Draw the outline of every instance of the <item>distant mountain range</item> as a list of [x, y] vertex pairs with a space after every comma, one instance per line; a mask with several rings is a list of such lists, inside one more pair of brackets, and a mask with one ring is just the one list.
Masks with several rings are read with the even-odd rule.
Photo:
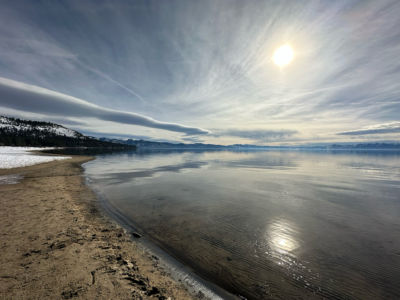
[[400, 150], [400, 143], [383, 143], [379, 142], [373, 143], [349, 143], [323, 144], [288, 146], [263, 146], [247, 144], [220, 145], [212, 144], [195, 143], [191, 144], [162, 142], [128, 139], [126, 140], [102, 137], [98, 138], [86, 136], [76, 131], [54, 123], [37, 121], [25, 120], [2, 116], [0, 116], [0, 146], [42, 146], [65, 147], [96, 147], [142, 149], [172, 149], [205, 150], [209, 149], [220, 150], [266, 150], [270, 149], [283, 150], [358, 150]]
[[362, 149], [369, 150], [400, 149], [400, 143], [351, 143], [331, 144], [305, 145], [283, 146], [263, 146], [248, 144], [219, 145], [213, 144], [194, 143], [192, 144], [177, 143], [161, 142], [129, 139], [125, 140], [108, 138], [99, 138], [99, 140], [115, 143], [121, 143], [129, 145], [135, 145], [138, 149], [142, 148], [143, 149], [195, 149], [234, 150], [260, 150], [277, 149], [286, 150], [295, 149], [300, 150], [304, 149], [313, 150], [362, 150]]
[[0, 116], [0, 146], [36, 146], [69, 147], [101, 147], [114, 148], [119, 147], [128, 148], [134, 148], [134, 146], [129, 146], [125, 144], [106, 142], [108, 141], [101, 141], [95, 138], [84, 135], [76, 131], [54, 123], [16, 119], [10, 117]]
[[131, 139], [123, 140], [119, 139], [105, 138], [103, 137], [98, 139], [101, 141], [105, 141], [115, 143], [122, 143], [128, 145], [133, 145], [138, 148], [155, 149], [223, 149], [227, 148], [227, 146], [212, 144], [206, 144], [198, 143], [190, 144], [178, 143], [160, 142], [141, 140], [135, 140]]

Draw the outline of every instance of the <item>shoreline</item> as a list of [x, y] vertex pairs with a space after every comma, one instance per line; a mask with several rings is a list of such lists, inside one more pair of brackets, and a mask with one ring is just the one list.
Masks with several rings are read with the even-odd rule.
[[80, 299], [200, 299], [206, 297], [200, 290], [195, 296], [168, 272], [159, 259], [132, 239], [130, 233], [100, 211], [97, 197], [85, 182], [82, 164], [94, 158], [87, 156], [73, 156], [73, 158], [13, 169], [0, 169], [0, 176], [18, 174], [22, 177], [18, 183], [0, 184], [0, 204], [2, 208], [0, 215], [1, 254], [0, 261], [2, 267], [0, 271], [0, 299], [32, 299], [55, 298], [68, 299], [73, 298]]
[[201, 295], [200, 299], [207, 299], [220, 300], [225, 299], [229, 300], [244, 299], [244, 298], [230, 293], [215, 283], [207, 280], [198, 275], [194, 269], [180, 261], [179, 258], [172, 255], [165, 250], [155, 241], [151, 237], [147, 237], [136, 225], [123, 215], [121, 211], [115, 207], [102, 195], [94, 189], [91, 188], [95, 193], [100, 204], [101, 208], [106, 215], [131, 234], [138, 243], [139, 245], [143, 246], [145, 250], [158, 257], [162, 266], [170, 272], [171, 277], [177, 281], [182, 282], [192, 295]]

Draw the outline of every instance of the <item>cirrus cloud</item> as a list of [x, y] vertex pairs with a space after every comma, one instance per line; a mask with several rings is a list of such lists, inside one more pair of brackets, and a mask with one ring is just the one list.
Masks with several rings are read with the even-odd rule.
[[256, 129], [241, 130], [237, 129], [229, 129], [225, 130], [221, 130], [212, 134], [218, 137], [222, 136], [226, 136], [244, 138], [249, 139], [255, 141], [268, 141], [281, 140], [294, 135], [299, 132], [295, 130], [288, 130], [284, 129], [280, 130]]
[[400, 133], [400, 121], [395, 121], [397, 122], [394, 122], [379, 124], [359, 129], [355, 130], [347, 131], [343, 132], [339, 132], [338, 135], [366, 135], [377, 134], [396, 133]]

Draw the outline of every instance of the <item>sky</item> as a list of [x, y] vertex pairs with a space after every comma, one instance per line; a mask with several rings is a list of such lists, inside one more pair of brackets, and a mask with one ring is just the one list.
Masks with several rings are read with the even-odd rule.
[[[334, 142], [400, 141], [400, 1], [337, 0], [305, 1], [236, 1], [232, 0], [130, 1], [4, 1], [0, 2], [0, 115], [56, 122], [89, 135], [193, 143], [283, 145]], [[276, 49], [283, 45], [290, 45], [295, 56], [287, 66], [277, 66], [272, 58]]]

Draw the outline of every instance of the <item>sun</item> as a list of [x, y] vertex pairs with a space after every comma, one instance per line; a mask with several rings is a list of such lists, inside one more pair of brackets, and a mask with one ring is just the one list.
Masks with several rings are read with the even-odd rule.
[[285, 44], [276, 49], [272, 57], [273, 62], [278, 66], [281, 67], [283, 67], [291, 63], [294, 57], [294, 52], [291, 46], [287, 44]]

